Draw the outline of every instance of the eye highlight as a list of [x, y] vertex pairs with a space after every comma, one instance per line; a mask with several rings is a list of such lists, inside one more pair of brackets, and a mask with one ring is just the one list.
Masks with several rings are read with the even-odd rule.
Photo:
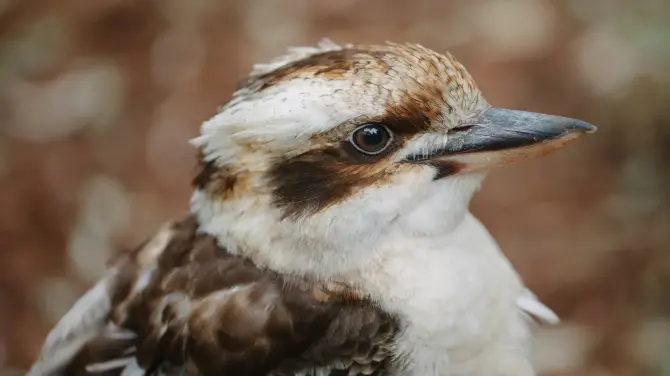
[[378, 154], [386, 150], [393, 140], [393, 135], [385, 125], [374, 123], [369, 123], [361, 126], [352, 132], [350, 139], [351, 144], [359, 151], [365, 154], [372, 155]]

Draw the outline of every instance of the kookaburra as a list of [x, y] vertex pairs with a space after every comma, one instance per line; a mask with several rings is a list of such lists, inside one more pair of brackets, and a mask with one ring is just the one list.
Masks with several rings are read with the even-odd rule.
[[125, 375], [318, 376], [353, 375], [426, 376], [534, 376], [530, 341], [533, 322], [555, 323], [559, 319], [529, 291], [484, 226], [468, 210], [469, 203], [490, 168], [545, 155], [596, 127], [575, 119], [490, 107], [463, 66], [452, 57], [414, 44], [341, 45], [325, 40], [315, 47], [291, 48], [287, 54], [267, 64], [256, 65], [229, 102], [201, 126], [201, 134], [191, 142], [200, 152], [200, 167], [194, 182], [190, 216], [167, 224], [136, 249], [113, 260], [106, 275], [74, 305], [50, 333], [29, 375], [121, 374]]

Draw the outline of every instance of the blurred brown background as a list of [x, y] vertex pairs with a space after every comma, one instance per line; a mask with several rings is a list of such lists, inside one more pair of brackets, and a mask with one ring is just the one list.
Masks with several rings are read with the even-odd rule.
[[197, 134], [200, 123], [224, 103], [252, 63], [269, 59], [291, 45], [313, 44], [326, 35], [337, 42], [414, 41], [437, 50], [449, 49], [465, 64], [493, 105], [578, 117], [600, 126], [600, 131], [545, 159], [493, 172], [472, 207], [488, 226], [532, 289], [565, 319], [565, 325], [538, 333], [537, 367], [546, 375], [670, 375], [670, 1], [500, 0], [407, 1], [357, 0], [104, 0], [0, 0], [0, 375], [21, 374], [35, 357], [48, 330], [86, 288], [103, 273], [106, 260], [117, 250], [131, 247], [164, 221], [186, 211], [196, 154], [186, 141]]

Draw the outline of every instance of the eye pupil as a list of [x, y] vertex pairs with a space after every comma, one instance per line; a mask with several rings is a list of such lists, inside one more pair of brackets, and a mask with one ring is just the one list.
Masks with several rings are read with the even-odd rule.
[[352, 142], [357, 149], [362, 152], [368, 154], [377, 154], [385, 150], [392, 140], [391, 134], [385, 126], [380, 124], [368, 124], [358, 128], [352, 135]]
[[384, 137], [381, 130], [376, 127], [367, 127], [362, 130], [363, 134], [363, 140], [365, 144], [370, 145], [376, 145], [380, 144], [384, 142]]

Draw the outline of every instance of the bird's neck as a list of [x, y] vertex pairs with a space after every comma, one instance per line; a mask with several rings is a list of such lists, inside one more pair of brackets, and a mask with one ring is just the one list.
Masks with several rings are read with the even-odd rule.
[[[464, 315], [476, 312], [484, 312], [490, 310], [492, 301], [499, 299], [506, 299], [506, 293], [515, 294], [522, 285], [515, 271], [485, 227], [472, 214], [468, 213], [452, 233], [444, 236], [404, 238], [393, 238], [374, 253], [378, 256], [368, 261], [369, 265], [361, 265], [356, 274], [347, 276], [350, 281], [362, 286], [388, 309], [403, 314], [428, 328], [434, 328], [450, 324], [443, 322], [445, 317]], [[513, 303], [513, 299], [504, 303]]]
[[[517, 308], [516, 301], [523, 288], [519, 277], [487, 231], [475, 217], [468, 213], [462, 222], [449, 237], [398, 240], [386, 249], [379, 251], [381, 256], [376, 267], [367, 267], [350, 280], [355, 280], [386, 310], [400, 316], [405, 328], [398, 342], [398, 351], [412, 359], [412, 375], [443, 375], [435, 370], [454, 370], [447, 375], [533, 375], [527, 360], [528, 328]], [[486, 369], [482, 366], [509, 363], [510, 369]]]

